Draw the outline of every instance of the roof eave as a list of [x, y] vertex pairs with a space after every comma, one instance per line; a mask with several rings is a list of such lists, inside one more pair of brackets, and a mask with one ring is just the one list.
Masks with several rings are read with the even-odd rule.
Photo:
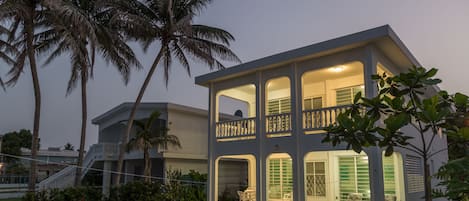
[[255, 71], [260, 68], [273, 65], [292, 61], [309, 56], [314, 55], [348, 46], [353, 47], [354, 44], [364, 44], [384, 38], [390, 38], [394, 43], [413, 65], [420, 66], [420, 64], [388, 24], [360, 32], [329, 40], [322, 42], [299, 48], [273, 55], [241, 64], [222, 70], [195, 77], [195, 83], [202, 86], [208, 86], [209, 83], [223, 77], [240, 75], [246, 73]]

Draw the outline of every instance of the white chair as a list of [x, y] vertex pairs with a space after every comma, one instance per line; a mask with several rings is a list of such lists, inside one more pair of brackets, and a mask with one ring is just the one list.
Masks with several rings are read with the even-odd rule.
[[248, 196], [245, 192], [241, 191], [237, 191], [238, 197], [239, 197], [239, 201], [249, 201]]
[[397, 201], [397, 197], [393, 194], [385, 194], [385, 201]]
[[283, 195], [283, 199], [281, 200], [286, 201], [291, 201], [292, 199], [292, 194], [290, 193], [286, 193]]

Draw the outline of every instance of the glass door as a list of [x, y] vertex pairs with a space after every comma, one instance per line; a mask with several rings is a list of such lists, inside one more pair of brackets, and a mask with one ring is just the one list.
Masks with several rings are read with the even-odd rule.
[[327, 176], [326, 169], [326, 162], [324, 161], [308, 161], [310, 162], [306, 162], [306, 182], [306, 187], [305, 185], [307, 200], [310, 201], [326, 201], [327, 199], [327, 195], [328, 191], [326, 181]]

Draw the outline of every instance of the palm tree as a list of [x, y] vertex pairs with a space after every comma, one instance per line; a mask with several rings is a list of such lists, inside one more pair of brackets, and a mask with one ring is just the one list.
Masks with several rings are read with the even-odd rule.
[[[93, 73], [94, 61], [98, 52], [108, 63], [112, 63], [118, 70], [126, 84], [128, 83], [131, 67], [135, 67], [140, 68], [140, 64], [131, 48], [126, 43], [125, 35], [121, 32], [117, 26], [113, 26], [116, 22], [111, 22], [114, 16], [118, 14], [111, 4], [119, 1], [91, 0], [47, 0], [47, 6], [54, 10], [50, 26], [53, 28], [53, 33], [44, 39], [46, 50], [54, 46], [54, 50], [44, 64], [48, 64], [54, 59], [67, 52], [71, 55], [71, 68], [72, 72], [69, 81], [67, 89], [67, 95], [76, 87], [77, 82], [80, 82], [81, 88], [81, 99], [82, 115], [80, 145], [78, 162], [77, 166], [82, 167], [84, 158], [84, 148], [86, 136], [87, 118], [87, 89], [86, 87], [88, 79], [92, 78]], [[80, 185], [82, 174], [82, 170], [77, 168], [75, 179], [75, 186]]]
[[38, 145], [41, 107], [41, 94], [38, 76], [36, 60], [36, 50], [35, 35], [38, 29], [35, 29], [46, 21], [42, 14], [47, 10], [43, 8], [41, 0], [4, 0], [0, 2], [0, 20], [5, 24], [12, 25], [8, 28], [2, 27], [1, 30], [8, 30], [8, 44], [0, 44], [3, 45], [13, 47], [16, 51], [14, 52], [15, 62], [10, 71], [9, 72], [10, 77], [6, 84], [10, 86], [14, 85], [19, 78], [26, 64], [29, 63], [32, 78], [35, 102], [34, 120], [31, 151], [31, 157], [30, 178], [28, 187], [29, 191], [35, 191], [35, 187], [37, 175], [36, 170], [36, 160]]
[[67, 142], [64, 146], [64, 150], [74, 151], [74, 147], [71, 143]]
[[181, 146], [180, 142], [177, 136], [168, 134], [168, 128], [164, 125], [159, 125], [157, 121], [161, 113], [158, 111], [154, 111], [146, 121], [134, 121], [134, 125], [136, 126], [137, 130], [135, 137], [130, 140], [127, 145], [127, 151], [133, 148], [137, 148], [143, 151], [144, 155], [144, 182], [150, 182], [151, 174], [151, 168], [150, 149], [157, 147], [161, 148], [163, 150], [167, 150], [168, 146], [174, 146], [180, 148]]
[[[139, 2], [136, 14], [130, 14], [128, 23], [121, 25], [131, 27], [138, 31], [132, 33], [134, 37], [141, 41], [145, 50], [155, 42], [159, 42], [159, 50], [141, 87], [135, 102], [130, 113], [128, 121], [127, 128], [122, 136], [122, 142], [119, 155], [117, 167], [117, 173], [122, 171], [123, 162], [125, 151], [125, 145], [128, 140], [131, 131], [137, 108], [141, 101], [145, 91], [159, 63], [162, 62], [164, 70], [164, 79], [168, 85], [169, 74], [173, 59], [176, 59], [186, 70], [190, 77], [190, 66], [188, 56], [204, 63], [211, 69], [223, 69], [224, 65], [216, 58], [229, 61], [240, 62], [239, 58], [227, 47], [234, 38], [230, 33], [221, 29], [204, 25], [193, 24], [192, 20], [198, 13], [202, 9], [211, 1], [209, 0], [145, 0]], [[120, 183], [120, 174], [116, 174], [114, 182]]]

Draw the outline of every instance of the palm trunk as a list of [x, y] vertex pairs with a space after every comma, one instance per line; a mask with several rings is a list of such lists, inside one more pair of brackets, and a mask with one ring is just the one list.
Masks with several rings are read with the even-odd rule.
[[140, 90], [136, 100], [131, 110], [127, 124], [127, 128], [125, 132], [122, 136], [121, 145], [120, 145], [118, 161], [117, 166], [117, 174], [115, 175], [114, 182], [118, 185], [120, 182], [121, 174], [123, 163], [126, 146], [130, 133], [132, 129], [133, 122], [135, 117], [136, 111], [143, 97], [145, 91], [155, 71], [158, 64], [162, 57], [166, 47], [163, 43], [162, 46], [159, 52], [152, 65], [150, 70], [147, 75], [145, 80]]
[[150, 148], [146, 147], [144, 149], [144, 177], [145, 175], [144, 181], [148, 183], [152, 180], [150, 178], [151, 176], [151, 163], [150, 158], [149, 149]]
[[[38, 77], [37, 66], [35, 56], [35, 51], [33, 43], [34, 31], [34, 26], [33, 28], [34, 20], [32, 16], [30, 19], [26, 20], [25, 24], [27, 45], [28, 56], [32, 78], [34, 91], [35, 102], [34, 121], [32, 137], [31, 154], [32, 159], [30, 162], [31, 167], [30, 168], [30, 178], [28, 186], [28, 191], [35, 192], [36, 186], [37, 174], [36, 170], [37, 168], [37, 164], [36, 162], [38, 146], [40, 120], [41, 104], [41, 95], [39, 81]], [[35, 15], [35, 7], [31, 11], [30, 15], [33, 16]]]
[[82, 169], [84, 157], [84, 147], [86, 138], [87, 118], [87, 88], [86, 90], [87, 82], [87, 76], [88, 78], [87, 72], [87, 68], [86, 66], [81, 68], [81, 94], [82, 100], [81, 98], [82, 106], [82, 113], [81, 132], [80, 143], [79, 154], [76, 172], [75, 177], [74, 185], [76, 186], [80, 186], [81, 182], [82, 173], [83, 169]]

